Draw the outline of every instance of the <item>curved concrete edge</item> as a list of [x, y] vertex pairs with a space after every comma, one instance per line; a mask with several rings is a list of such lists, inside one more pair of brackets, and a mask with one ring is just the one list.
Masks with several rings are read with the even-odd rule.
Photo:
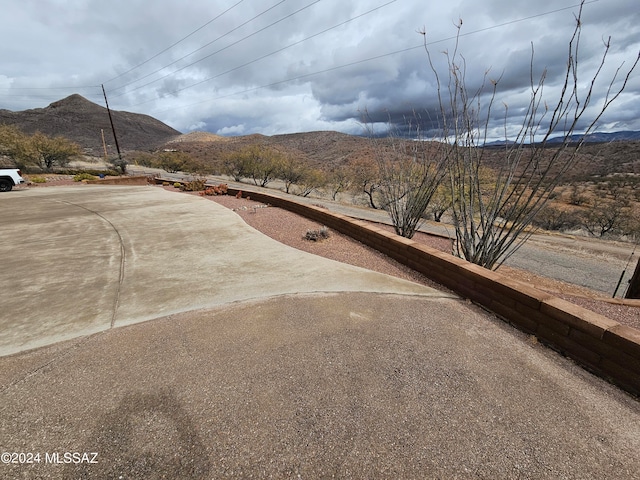
[[286, 246], [249, 227], [236, 213], [215, 203], [194, 195], [180, 195], [150, 186], [81, 185], [27, 190], [0, 198], [0, 220], [3, 224], [4, 266], [13, 274], [0, 279], [0, 303], [4, 308], [0, 334], [0, 354], [5, 355], [86, 334], [178, 313], [227, 303], [291, 293], [358, 291], [430, 296], [448, 295], [425, 286], [309, 254]]
[[[353, 238], [416, 270], [460, 295], [495, 313], [517, 328], [534, 335], [550, 347], [580, 363], [583, 367], [615, 384], [636, 396], [640, 396], [640, 331], [620, 324], [603, 316], [491, 271], [368, 224], [317, 206], [299, 203], [287, 197], [255, 191], [250, 188], [242, 189], [242, 194], [255, 200], [283, 208], [321, 223]], [[239, 189], [229, 188], [228, 193], [233, 196]]]

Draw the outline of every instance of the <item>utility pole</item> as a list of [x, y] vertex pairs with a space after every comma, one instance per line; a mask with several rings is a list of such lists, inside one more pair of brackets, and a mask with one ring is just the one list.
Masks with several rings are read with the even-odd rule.
[[640, 258], [637, 264], [635, 270], [625, 294], [625, 298], [630, 299], [640, 299]]
[[122, 158], [116, 134], [110, 109], [108, 103], [106, 93], [104, 86], [105, 85], [101, 85], [102, 87], [103, 93], [105, 100], [105, 102], [109, 117], [112, 130], [118, 155], [120, 161], [122, 164]]
[[104, 129], [101, 129], [101, 133], [103, 146], [104, 152], [105, 161], [108, 160], [108, 156], [106, 144], [104, 134]]

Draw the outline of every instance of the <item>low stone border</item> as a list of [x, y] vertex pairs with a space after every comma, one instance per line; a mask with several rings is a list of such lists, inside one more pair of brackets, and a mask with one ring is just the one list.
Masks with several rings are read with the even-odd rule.
[[[542, 342], [577, 362], [590, 371], [608, 380], [634, 395], [640, 396], [640, 331], [517, 281], [453, 256], [394, 234], [366, 223], [317, 206], [298, 203], [282, 197], [249, 190], [242, 190], [242, 196], [288, 210], [306, 217], [353, 238], [408, 266], [466, 298], [498, 315], [506, 321], [521, 330], [534, 335]], [[240, 189], [229, 188], [228, 195], [236, 195]]]

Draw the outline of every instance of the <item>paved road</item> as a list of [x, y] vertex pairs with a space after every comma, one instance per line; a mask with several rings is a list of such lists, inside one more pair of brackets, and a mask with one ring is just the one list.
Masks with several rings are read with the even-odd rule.
[[[31, 189], [0, 195], [1, 246], [0, 325], [3, 352], [20, 351], [0, 358], [0, 452], [15, 452], [15, 463], [0, 464], [0, 478], [165, 478], [196, 479], [241, 478], [496, 478], [637, 479], [640, 466], [640, 403], [482, 310], [455, 297], [419, 285], [309, 255], [287, 247], [250, 228], [233, 212], [197, 196], [176, 194], [152, 187], [79, 186]], [[41, 342], [44, 347], [22, 351]], [[19, 464], [30, 459], [40, 463]]]
[[[622, 273], [626, 272], [616, 296], [622, 298], [640, 255], [639, 249], [629, 265], [628, 261], [634, 245], [617, 242], [566, 235], [557, 235], [535, 234], [514, 254], [504, 264], [525, 270], [539, 275], [585, 287], [601, 292], [604, 297], [612, 297]], [[386, 212], [363, 207], [336, 202], [327, 199], [310, 198], [288, 195], [280, 191], [269, 189], [261, 189], [252, 185], [230, 182], [224, 177], [212, 177], [211, 181], [224, 182], [244, 190], [251, 189], [262, 190], [268, 193], [286, 196], [303, 203], [319, 203], [331, 210], [357, 218], [389, 224], [389, 218]], [[427, 222], [421, 230], [455, 238], [455, 233], [450, 225]], [[163, 172], [162, 176], [177, 179], [184, 178], [179, 174], [167, 174]]]

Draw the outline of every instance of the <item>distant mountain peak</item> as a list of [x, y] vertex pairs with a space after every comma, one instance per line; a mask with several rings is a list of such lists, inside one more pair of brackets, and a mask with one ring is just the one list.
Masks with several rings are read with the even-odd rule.
[[93, 108], [98, 107], [105, 108], [95, 103], [90, 101], [84, 97], [78, 94], [73, 94], [65, 98], [52, 103], [46, 108], [59, 108], [63, 107], [70, 108]]
[[[14, 125], [25, 133], [32, 134], [38, 131], [48, 135], [63, 136], [77, 143], [92, 155], [103, 156], [103, 134], [110, 154], [114, 154], [114, 139], [106, 108], [89, 100], [78, 94], [72, 94], [45, 107], [16, 112], [0, 109], [0, 123]], [[148, 115], [112, 110], [113, 122], [120, 147], [123, 151], [132, 150], [154, 150], [182, 133]]]

